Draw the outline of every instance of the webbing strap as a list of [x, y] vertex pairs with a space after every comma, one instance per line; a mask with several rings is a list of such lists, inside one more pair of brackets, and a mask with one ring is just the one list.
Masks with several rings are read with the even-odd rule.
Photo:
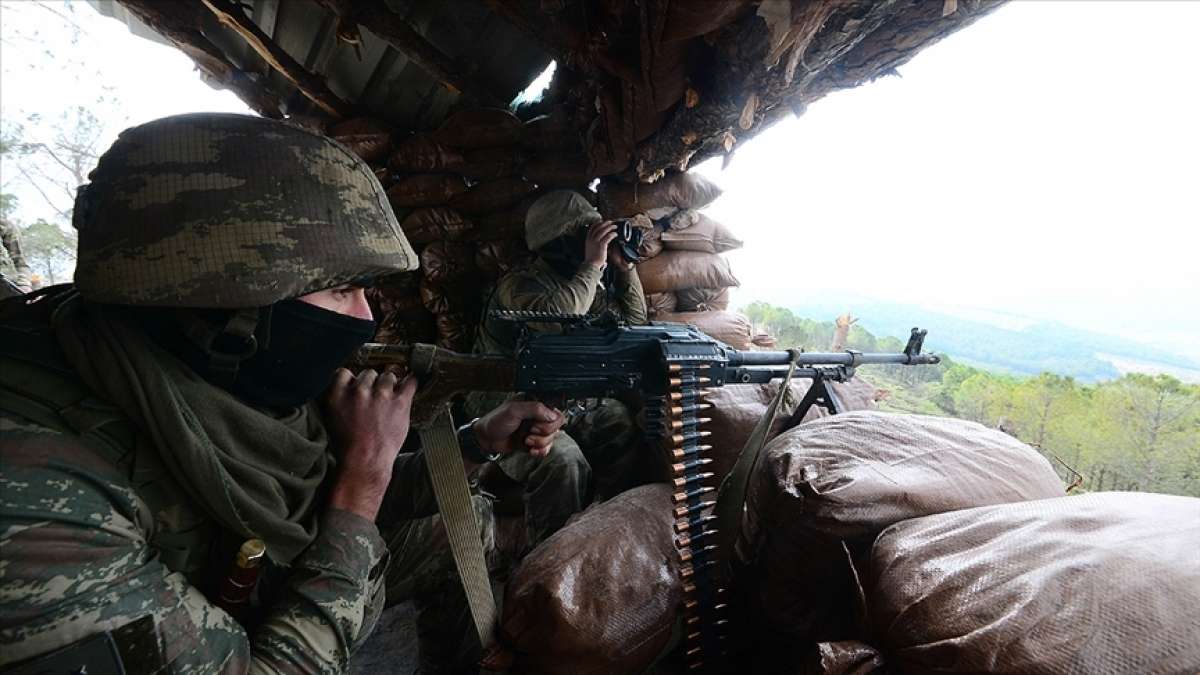
[[481, 644], [485, 650], [493, 643], [497, 613], [482, 544], [479, 524], [476, 520], [457, 438], [447, 406], [432, 423], [419, 432], [438, 507], [451, 549], [454, 561], [466, 594], [469, 607]]
[[783, 402], [790, 393], [790, 384], [796, 365], [796, 356], [794, 356], [777, 394], [747, 440], [734, 466], [721, 483], [714, 508], [719, 541], [728, 559], [737, 536], [741, 529], [748, 482]]

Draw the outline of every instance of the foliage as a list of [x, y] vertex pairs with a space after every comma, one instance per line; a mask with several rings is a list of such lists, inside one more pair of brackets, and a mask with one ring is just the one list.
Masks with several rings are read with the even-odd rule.
[[53, 223], [40, 219], [21, 230], [20, 234], [23, 253], [35, 271], [44, 275], [45, 284], [54, 284], [68, 276], [74, 265], [76, 253], [77, 238], [74, 230], [65, 230]]
[[[865, 367], [859, 372], [890, 395], [880, 404], [884, 410], [960, 417], [998, 428], [1040, 449], [1068, 475], [1070, 466], [1082, 476], [1084, 490], [1133, 490], [1200, 496], [1200, 386], [1186, 384], [1170, 376], [1133, 374], [1088, 385], [1050, 371], [1033, 376], [1016, 376], [979, 369], [943, 356], [942, 364], [932, 367]], [[835, 324], [801, 318], [788, 310], [762, 303], [754, 303], [742, 309], [752, 321], [776, 334], [781, 346], [820, 350], [829, 350]], [[874, 336], [856, 324], [850, 331], [847, 347], [864, 351], [895, 351], [904, 345], [896, 338]]]

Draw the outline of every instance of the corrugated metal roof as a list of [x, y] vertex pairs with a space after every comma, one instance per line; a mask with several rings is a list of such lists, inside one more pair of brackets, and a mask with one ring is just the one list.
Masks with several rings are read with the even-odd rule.
[[[436, 128], [463, 95], [445, 86], [385, 40], [364, 29], [357, 49], [336, 36], [338, 20], [333, 12], [311, 0], [252, 0], [241, 3], [256, 25], [307, 70], [324, 78], [332, 91], [353, 105], [402, 129], [422, 130]], [[386, 5], [454, 63], [457, 69], [491, 85], [491, 92], [510, 101], [544, 70], [552, 59], [504, 20], [489, 11], [477, 0], [389, 0]], [[306, 114], [315, 109], [293, 84], [266, 64], [239, 35], [223, 25], [209, 11], [198, 28], [238, 68], [282, 100], [289, 114]], [[165, 44], [171, 44], [114, 0], [88, 0], [101, 14], [123, 21], [134, 35]]]

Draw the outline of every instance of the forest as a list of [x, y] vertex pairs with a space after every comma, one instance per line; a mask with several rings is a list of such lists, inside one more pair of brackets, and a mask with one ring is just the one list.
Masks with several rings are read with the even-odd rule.
[[[883, 392], [881, 410], [947, 416], [972, 420], [1004, 431], [1041, 450], [1068, 482], [1081, 481], [1074, 491], [1129, 490], [1200, 496], [1200, 386], [1184, 383], [1168, 375], [1130, 374], [1088, 385], [1050, 371], [1028, 377], [991, 372], [954, 361], [954, 354], [942, 354], [942, 364], [922, 367], [866, 366], [858, 374]], [[780, 347], [799, 347], [810, 350], [828, 350], [834, 339], [836, 323], [799, 317], [790, 310], [756, 301], [742, 308], [758, 329], [777, 335]], [[892, 336], [875, 336], [852, 322], [846, 338], [846, 347], [863, 351], [899, 351], [905, 342]]]

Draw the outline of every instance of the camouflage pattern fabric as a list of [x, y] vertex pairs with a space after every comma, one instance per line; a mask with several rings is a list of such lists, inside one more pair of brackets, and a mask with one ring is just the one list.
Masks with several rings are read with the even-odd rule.
[[531, 205], [526, 215], [525, 224], [526, 242], [529, 249], [535, 251], [551, 241], [582, 227], [588, 227], [603, 220], [601, 214], [579, 193], [569, 190], [556, 190], [543, 195]]
[[523, 485], [526, 510], [526, 526], [530, 546], [535, 546], [560, 529], [572, 515], [583, 510], [596, 496], [604, 500], [632, 486], [629, 482], [637, 456], [635, 447], [638, 431], [627, 408], [616, 399], [591, 399], [580, 402], [587, 411], [574, 416], [555, 440], [549, 455], [541, 460], [526, 453], [514, 453], [501, 458], [498, 463], [504, 474]]
[[[511, 355], [516, 343], [516, 330], [511, 322], [500, 321], [490, 317], [491, 312], [497, 310], [519, 310], [571, 314], [598, 314], [612, 312], [630, 324], [639, 325], [647, 323], [648, 317], [644, 294], [636, 270], [630, 272], [626, 282], [612, 298], [603, 286], [601, 270], [589, 265], [581, 265], [572, 278], [565, 279], [552, 269], [550, 265], [540, 258], [527, 268], [509, 273], [498, 282], [492, 294], [476, 344], [476, 352]], [[552, 324], [531, 324], [531, 329], [541, 332], [559, 331], [562, 327]]]
[[314, 541], [287, 567], [269, 567], [260, 583], [257, 607], [241, 624], [211, 602], [242, 538], [221, 531], [170, 477], [153, 448], [115, 407], [93, 397], [66, 365], [53, 357], [51, 336], [10, 330], [20, 323], [3, 311], [5, 320], [0, 352], [0, 546], [5, 564], [0, 567], [0, 668], [150, 615], [154, 620], [163, 657], [170, 673], [247, 672], [344, 672], [352, 651], [370, 631], [382, 607], [387, 551], [375, 525], [354, 514], [331, 509], [322, 515]]
[[213, 308], [258, 307], [314, 291], [417, 268], [418, 259], [400, 229], [383, 189], [368, 165], [336, 141], [285, 123], [244, 115], [202, 113], [163, 118], [124, 131], [90, 174], [90, 183], [80, 188], [73, 219], [79, 234], [79, 256], [75, 279], [82, 296], [91, 301], [135, 305]]
[[[381, 530], [392, 556], [386, 576], [386, 597], [388, 605], [411, 600], [417, 612], [416, 622], [420, 673], [424, 675], [448, 673], [478, 673], [476, 663], [482, 654], [463, 588], [458, 576], [442, 521], [438, 514], [421, 518], [397, 521], [389, 525], [381, 525]], [[494, 519], [491, 499], [476, 495], [472, 500], [481, 531], [482, 543], [491, 571], [498, 567]], [[424, 482], [428, 484], [427, 473]]]
[[[534, 546], [559, 529], [571, 515], [585, 508], [595, 494], [605, 499], [627, 486], [636, 457], [637, 427], [627, 407], [613, 399], [578, 401], [587, 412], [573, 416], [557, 438], [548, 457], [539, 461], [519, 452], [499, 460], [505, 474], [524, 485], [527, 528], [530, 542]], [[572, 278], [564, 279], [540, 258], [529, 267], [508, 274], [497, 283], [476, 346], [476, 352], [512, 355], [517, 335], [512, 323], [490, 319], [491, 310], [523, 310], [571, 314], [612, 312], [632, 324], [647, 323], [645, 299], [635, 270], [630, 273], [627, 284], [613, 298], [601, 284], [601, 270], [583, 264]], [[467, 397], [467, 414], [477, 417], [498, 406], [508, 396], [503, 394], [474, 393]], [[554, 324], [530, 324], [533, 331], [559, 331], [561, 327]]]

